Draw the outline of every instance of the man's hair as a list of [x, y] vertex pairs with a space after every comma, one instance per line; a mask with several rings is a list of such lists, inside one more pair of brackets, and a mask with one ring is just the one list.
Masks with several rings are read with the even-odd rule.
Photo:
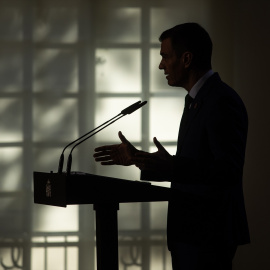
[[207, 31], [197, 23], [186, 23], [177, 25], [176, 26], [165, 31], [160, 35], [159, 40], [161, 42], [169, 37], [171, 40], [173, 49], [174, 49], [179, 58], [184, 52], [188, 51], [193, 54], [192, 67], [196, 69], [201, 70], [210, 69], [211, 65], [212, 47], [213, 47], [211, 39]]

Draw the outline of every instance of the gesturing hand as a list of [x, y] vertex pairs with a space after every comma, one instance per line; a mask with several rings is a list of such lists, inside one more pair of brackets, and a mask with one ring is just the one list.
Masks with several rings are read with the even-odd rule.
[[164, 172], [168, 173], [172, 170], [173, 164], [173, 158], [166, 150], [156, 138], [154, 138], [154, 142], [158, 150], [157, 152], [151, 153], [143, 152], [139, 151], [136, 153], [134, 158], [132, 158], [132, 163], [133, 163], [139, 168], [142, 170], [154, 171], [158, 173], [164, 173]]
[[102, 146], [95, 149], [95, 154], [93, 155], [95, 159], [95, 161], [99, 162], [103, 165], [118, 165], [129, 166], [134, 164], [131, 160], [135, 155], [135, 153], [139, 152], [125, 137], [121, 132], [120, 130], [118, 134], [118, 135], [122, 143], [121, 144], [111, 145]]

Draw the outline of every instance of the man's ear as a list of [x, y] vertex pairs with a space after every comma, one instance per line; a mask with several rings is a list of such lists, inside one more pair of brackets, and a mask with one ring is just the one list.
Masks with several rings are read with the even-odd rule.
[[193, 54], [190, 52], [184, 52], [182, 57], [185, 68], [186, 68], [190, 67], [193, 59]]

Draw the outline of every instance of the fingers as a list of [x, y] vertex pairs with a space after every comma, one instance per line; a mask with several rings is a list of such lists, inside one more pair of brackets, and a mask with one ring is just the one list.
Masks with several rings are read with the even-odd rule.
[[134, 155], [137, 150], [125, 137], [120, 130], [118, 134], [122, 143], [117, 145], [108, 145], [102, 146], [95, 148], [95, 152], [93, 156], [97, 162], [101, 162], [102, 165], [120, 165], [127, 166], [134, 165], [130, 162], [130, 158]]
[[94, 155], [96, 163], [97, 162], [101, 162], [101, 165], [116, 165], [116, 162], [115, 162], [110, 154], [107, 154], [107, 155], [102, 152], [98, 153], [97, 153]]
[[95, 161], [100, 162], [107, 161], [111, 161], [112, 160], [111, 156], [107, 155], [107, 156], [102, 155], [101, 157], [101, 154], [98, 158], [96, 155], [95, 160]]
[[109, 163], [112, 163], [112, 156], [111, 158], [112, 150], [115, 148], [112, 146], [100, 146], [102, 147], [98, 147], [95, 149], [96, 153], [92, 156], [94, 157], [96, 162], [101, 162], [102, 165], [112, 165]]
[[129, 142], [122, 133], [120, 130], [118, 133], [118, 135], [122, 143], [129, 143]]
[[95, 152], [101, 152], [110, 151], [116, 148], [118, 145], [104, 145], [106, 146], [101, 146], [94, 149]]
[[110, 152], [112, 151], [101, 151], [96, 153], [92, 156], [95, 158], [97, 158], [105, 156], [110, 156]]
[[157, 139], [158, 138], [154, 137], [153, 140], [154, 143], [158, 149], [159, 150], [166, 151], [164, 147], [162, 145]]

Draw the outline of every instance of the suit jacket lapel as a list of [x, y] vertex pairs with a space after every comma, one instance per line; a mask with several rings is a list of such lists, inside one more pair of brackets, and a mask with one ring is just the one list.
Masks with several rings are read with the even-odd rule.
[[189, 110], [187, 124], [179, 130], [179, 133], [177, 145], [177, 152], [178, 154], [181, 150], [181, 147], [185, 138], [186, 134], [190, 127], [190, 125], [193, 120], [198, 113], [201, 107], [201, 103], [200, 101], [196, 101], [196, 97], [193, 102], [192, 101], [191, 106]]

